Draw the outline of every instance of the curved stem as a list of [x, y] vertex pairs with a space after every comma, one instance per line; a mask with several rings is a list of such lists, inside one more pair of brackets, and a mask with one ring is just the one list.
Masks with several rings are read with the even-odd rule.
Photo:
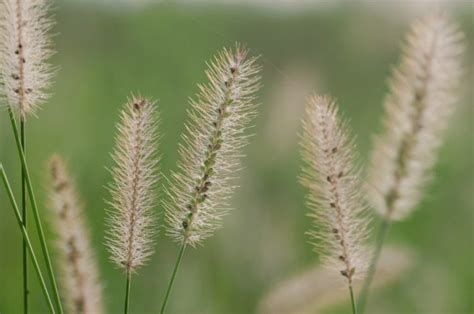
[[165, 310], [166, 306], [171, 290], [172, 287], [181, 261], [186, 245], [186, 239], [184, 239], [179, 252], [177, 258], [170, 282], [169, 282], [165, 297], [159, 314], [163, 314]]
[[57, 285], [52, 266], [51, 260], [47, 246], [45, 237], [40, 216], [39, 215], [38, 207], [36, 201], [26, 160], [25, 156], [22, 149], [21, 144], [20, 137], [18, 133], [18, 129], [15, 117], [11, 107], [9, 105], [8, 110], [9, 116], [14, 135], [17, 148], [22, 167], [25, 174], [26, 184], [28, 196], [33, 213], [34, 219], [38, 234], [48, 273], [48, 276], [52, 284], [55, 302], [59, 313], [62, 314], [63, 311], [59, 294]]
[[359, 307], [362, 314], [364, 311], [364, 309], [369, 296], [369, 292], [371, 284], [373, 280], [377, 267], [378, 262], [380, 257], [383, 245], [389, 229], [390, 223], [389, 219], [384, 218], [379, 228], [379, 231], [377, 235], [376, 242], [375, 250], [373, 255], [367, 275], [364, 281], [363, 287], [360, 294], [358, 299], [359, 301]]
[[[23, 276], [23, 295], [24, 313], [26, 314], [29, 312], [28, 301], [29, 290], [28, 285], [28, 269], [27, 244], [25, 239], [23, 239], [22, 252]], [[27, 229], [27, 221], [26, 198], [26, 192], [25, 173], [23, 167], [21, 169], [21, 208], [22, 220], [24, 228]], [[23, 151], [23, 154], [25, 154], [25, 148], [26, 144], [25, 137], [25, 123], [24, 119], [20, 119], [20, 137], [21, 147]]]
[[128, 270], [127, 272], [126, 287], [125, 301], [124, 312], [126, 314], [127, 314], [129, 310], [130, 291], [131, 285], [131, 274]]
[[349, 284], [349, 289], [351, 301], [352, 308], [352, 312], [353, 314], [357, 314], [357, 309], [356, 300], [355, 300], [353, 291], [352, 284]]
[[10, 185], [4, 169], [0, 163], [0, 173], [4, 186], [9, 198], [11, 204], [14, 210], [15, 216], [20, 227], [20, 229], [31, 259], [36, 273], [38, 277], [42, 291], [47, 301], [51, 313], [55, 313], [55, 311], [50, 297], [43, 277], [35, 254], [32, 247], [28, 234], [23, 221], [22, 221], [20, 212], [17, 205]]

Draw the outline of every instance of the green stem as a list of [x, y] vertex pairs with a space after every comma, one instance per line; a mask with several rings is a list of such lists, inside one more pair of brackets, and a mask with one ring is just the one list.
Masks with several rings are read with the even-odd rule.
[[377, 235], [376, 242], [375, 250], [371, 261], [367, 275], [364, 281], [363, 287], [360, 294], [358, 299], [359, 301], [359, 306], [361, 313], [363, 313], [369, 296], [369, 292], [371, 284], [373, 280], [377, 267], [378, 261], [379, 261], [383, 245], [389, 229], [390, 225], [390, 220], [384, 218], [379, 228], [379, 231]]
[[[28, 303], [29, 288], [28, 287], [28, 270], [27, 243], [23, 238], [22, 252], [23, 264], [23, 293], [24, 313], [26, 314], [29, 312]], [[27, 228], [27, 221], [26, 198], [26, 194], [25, 173], [22, 166], [21, 171], [21, 196], [22, 222], [26, 230]], [[22, 150], [25, 155], [25, 123], [24, 119], [20, 119], [20, 139]]]
[[170, 282], [169, 282], [165, 297], [159, 314], [163, 314], [165, 312], [165, 308], [175, 279], [184, 251], [186, 246], [186, 239], [184, 239], [182, 244], [177, 258]]
[[351, 301], [352, 309], [353, 314], [357, 314], [357, 309], [356, 302], [353, 291], [352, 284], [349, 284], [349, 289]]
[[38, 277], [42, 291], [47, 301], [51, 313], [55, 313], [54, 307], [50, 297], [43, 277], [35, 254], [32, 247], [27, 231], [21, 218], [21, 215], [12, 192], [11, 186], [7, 177], [4, 169], [2, 164], [0, 164], [0, 173], [4, 186], [9, 198], [11, 204], [14, 210], [15, 215], [27, 247], [31, 259], [36, 273]]
[[34, 219], [38, 234], [48, 273], [48, 276], [51, 282], [53, 289], [55, 302], [59, 313], [62, 314], [63, 311], [60, 298], [56, 281], [54, 274], [50, 257], [40, 217], [36, 200], [31, 182], [31, 178], [29, 172], [25, 156], [23, 152], [21, 144], [20, 137], [18, 133], [18, 129], [15, 117], [11, 107], [9, 105], [8, 110], [10, 120], [14, 135], [17, 148], [24, 173], [25, 175], [27, 191], [28, 191], [28, 196], [33, 213]]
[[131, 285], [131, 274], [129, 270], [127, 273], [126, 286], [125, 303], [124, 313], [127, 314], [129, 310], [130, 291]]

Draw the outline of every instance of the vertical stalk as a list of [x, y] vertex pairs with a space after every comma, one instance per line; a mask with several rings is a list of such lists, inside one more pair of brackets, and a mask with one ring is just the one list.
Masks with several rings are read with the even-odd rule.
[[[28, 287], [28, 265], [27, 248], [27, 244], [25, 239], [23, 239], [22, 253], [23, 265], [23, 295], [24, 313], [28, 314], [29, 310], [28, 303], [29, 288]], [[21, 168], [21, 208], [22, 220], [24, 228], [27, 229], [27, 219], [26, 198], [26, 194], [25, 173], [22, 166]], [[20, 137], [21, 147], [24, 155], [26, 151], [25, 149], [26, 145], [25, 136], [25, 120], [21, 117], [20, 124]]]
[[129, 271], [127, 271], [126, 288], [125, 300], [124, 313], [127, 314], [128, 314], [129, 308], [130, 293], [131, 283], [131, 272]]
[[48, 276], [51, 282], [53, 289], [55, 302], [59, 313], [62, 314], [63, 311], [59, 294], [57, 285], [52, 266], [51, 260], [47, 246], [42, 224], [37, 205], [36, 200], [33, 189], [25, 156], [21, 147], [21, 143], [17, 125], [15, 117], [11, 107], [9, 105], [8, 110], [9, 116], [19, 156], [25, 176], [27, 192], [28, 192], [28, 196], [33, 213], [34, 219], [38, 234], [48, 273]]
[[172, 275], [172, 276], [168, 285], [168, 286], [164, 300], [159, 314], [163, 314], [165, 310], [168, 299], [177, 273], [186, 245], [186, 239], [185, 237], [182, 244], [179, 252], [177, 258]]
[[5, 172], [3, 165], [0, 164], [0, 173], [4, 186], [9, 198], [11, 204], [14, 210], [15, 215], [18, 223], [24, 240], [34, 267], [36, 273], [38, 277], [42, 291], [47, 301], [50, 311], [54, 314], [55, 312], [52, 302], [50, 297], [43, 277], [35, 254], [32, 247], [28, 234], [23, 221], [22, 221], [20, 212], [17, 205], [13, 195], [12, 189]]
[[[356, 299], [355, 301], [352, 285], [353, 284], [349, 283], [349, 289], [351, 301], [352, 308], [352, 312], [353, 314], [357, 314], [357, 310]], [[361, 312], [362, 314], [362, 311]]]
[[388, 218], [384, 218], [379, 228], [379, 231], [377, 235], [376, 242], [375, 250], [373, 255], [367, 275], [364, 281], [363, 287], [359, 296], [359, 307], [362, 314], [364, 311], [364, 309], [369, 296], [369, 292], [371, 284], [373, 280], [377, 267], [378, 262], [381, 254], [382, 248], [390, 226], [390, 221]]

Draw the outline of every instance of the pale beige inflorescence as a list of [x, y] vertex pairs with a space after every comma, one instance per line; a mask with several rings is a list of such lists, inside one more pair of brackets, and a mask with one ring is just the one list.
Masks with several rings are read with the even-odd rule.
[[158, 133], [157, 129], [158, 121], [156, 105], [148, 99], [133, 96], [126, 104], [121, 113], [121, 120], [118, 126], [118, 130], [113, 157], [115, 165], [111, 171], [113, 180], [109, 187], [112, 198], [109, 203], [112, 208], [107, 211], [108, 215], [107, 223], [109, 228], [107, 232], [106, 243], [111, 255], [111, 260], [130, 274], [147, 261], [154, 251], [154, 240], [157, 229], [154, 211], [156, 204], [156, 187], [159, 175], [158, 168], [159, 159], [157, 155]]
[[337, 116], [338, 112], [335, 102], [328, 97], [313, 96], [308, 101], [303, 122], [302, 154], [305, 164], [301, 180], [303, 184], [309, 191], [307, 202], [312, 211], [308, 215], [314, 219], [314, 229], [309, 232], [315, 247], [316, 252], [320, 255], [322, 263], [326, 266], [337, 271], [351, 284], [353, 279], [362, 277], [367, 269], [370, 252], [365, 245], [365, 241], [368, 235], [368, 221], [360, 190], [360, 172], [354, 165], [355, 145], [348, 132], [346, 123]]
[[234, 51], [223, 49], [208, 66], [206, 73], [209, 83], [199, 86], [200, 92], [195, 100], [191, 102], [192, 110], [188, 113], [190, 121], [186, 126], [186, 133], [182, 136], [183, 142], [179, 148], [180, 158], [178, 165], [179, 171], [172, 174], [168, 191], [168, 199], [165, 204], [168, 227], [166, 232], [176, 241], [195, 246], [211, 235], [221, 224], [222, 217], [228, 212], [229, 206], [228, 201], [236, 186], [231, 182], [236, 176], [236, 171], [239, 170], [243, 147], [247, 144], [249, 136], [245, 132], [256, 113], [255, 94], [260, 86], [258, 73], [260, 68], [256, 63], [256, 58], [248, 58], [248, 51], [237, 45]]
[[429, 181], [438, 150], [442, 142], [443, 133], [456, 101], [455, 90], [459, 82], [461, 70], [461, 57], [463, 50], [462, 42], [463, 36], [455, 25], [442, 13], [436, 12], [415, 23], [408, 34], [403, 50], [403, 55], [398, 67], [394, 69], [390, 84], [390, 92], [387, 97], [385, 105], [386, 110], [383, 133], [375, 138], [369, 173], [370, 200], [373, 206], [386, 220], [399, 220], [405, 218], [416, 206], [420, 201], [425, 185]]
[[[274, 286], [261, 300], [258, 307], [258, 313], [263, 314], [316, 314], [325, 313], [333, 307], [341, 304], [347, 297], [347, 292], [340, 287], [338, 280], [338, 274], [332, 272], [328, 272], [326, 268], [319, 265], [315, 265], [310, 268], [290, 277]], [[394, 247], [390, 246], [383, 249], [377, 269], [377, 274], [374, 279], [373, 287], [378, 289], [383, 288], [398, 281], [408, 275], [412, 269], [416, 264], [416, 253], [410, 249], [402, 247]], [[362, 285], [362, 281], [358, 281], [353, 287], [357, 289]]]
[[49, 16], [50, 0], [2, 0], [0, 6], [0, 64], [1, 82], [0, 86], [2, 97], [6, 98], [8, 105], [24, 120], [29, 113], [34, 114], [37, 109], [48, 97], [47, 89], [51, 83], [54, 68], [47, 62], [52, 53], [49, 33], [53, 24]]
[[69, 174], [64, 160], [58, 155], [53, 155], [49, 161], [49, 171], [50, 182], [48, 207], [51, 211], [52, 227], [57, 236], [56, 243], [59, 252], [57, 261], [61, 271], [61, 283], [64, 301], [67, 307], [68, 313], [98, 314], [103, 313], [102, 289], [98, 276], [97, 262], [93, 252], [89, 233], [81, 204], [79, 200], [75, 185]]

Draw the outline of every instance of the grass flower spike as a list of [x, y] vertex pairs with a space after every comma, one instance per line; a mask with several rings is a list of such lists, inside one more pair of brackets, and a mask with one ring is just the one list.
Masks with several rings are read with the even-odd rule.
[[364, 243], [368, 235], [368, 223], [365, 213], [366, 209], [363, 204], [360, 192], [359, 179], [360, 173], [354, 166], [354, 141], [350, 139], [345, 122], [339, 120], [335, 102], [327, 97], [314, 96], [309, 101], [303, 122], [302, 153], [306, 166], [303, 171], [302, 182], [309, 190], [308, 203], [312, 210], [310, 215], [314, 220], [316, 228], [309, 233], [313, 238], [316, 251], [321, 255], [322, 262], [328, 267], [335, 270], [345, 278], [349, 286], [354, 310], [355, 306], [353, 298], [352, 283], [354, 279], [362, 277], [365, 273], [370, 255]]
[[181, 158], [178, 165], [179, 172], [173, 173], [169, 193], [171, 201], [165, 204], [168, 226], [168, 234], [178, 242], [195, 246], [211, 235], [220, 226], [222, 217], [228, 212], [227, 202], [235, 187], [230, 181], [234, 178], [242, 155], [242, 148], [247, 144], [248, 138], [245, 132], [256, 113], [255, 93], [259, 88], [259, 78], [257, 74], [259, 68], [256, 64], [256, 58], [247, 58], [247, 51], [239, 46], [233, 52], [225, 49], [210, 63], [206, 73], [209, 81], [208, 85], [199, 85], [200, 93], [196, 100], [191, 102], [193, 110], [189, 112], [190, 123], [186, 125], [186, 133], [183, 137], [184, 144], [180, 145], [179, 151]]
[[0, 62], [2, 95], [6, 97], [7, 102], [20, 116], [23, 121], [28, 114], [35, 112], [38, 108], [48, 97], [46, 90], [51, 82], [53, 71], [52, 66], [46, 62], [52, 54], [51, 41], [48, 35], [53, 23], [47, 14], [51, 3], [47, 0], [2, 0], [0, 23]]
[[461, 57], [463, 50], [463, 35], [453, 23], [442, 12], [435, 12], [414, 24], [407, 36], [399, 66], [394, 70], [390, 83], [390, 91], [385, 102], [386, 114], [384, 120], [384, 132], [375, 138], [368, 177], [369, 199], [373, 207], [381, 216], [383, 220], [378, 234], [374, 257], [360, 297], [362, 310], [365, 304], [378, 259], [391, 221], [397, 221], [406, 218], [416, 207], [422, 199], [424, 189], [431, 176], [431, 170], [436, 162], [437, 152], [442, 143], [443, 134], [456, 101], [455, 92], [461, 73]]
[[156, 154], [158, 137], [157, 128], [157, 115], [154, 103], [142, 97], [132, 97], [121, 112], [121, 121], [118, 127], [118, 134], [116, 138], [116, 145], [112, 156], [115, 162], [115, 166], [112, 170], [113, 181], [109, 188], [113, 199], [110, 203], [112, 209], [108, 211], [108, 224], [109, 228], [106, 242], [111, 255], [111, 260], [119, 267], [124, 269], [127, 275], [126, 313], [128, 309], [128, 302], [131, 274], [145, 264], [154, 251], [154, 237], [157, 231], [156, 221], [153, 210], [155, 206], [156, 186], [158, 178], [158, 158]]
[[64, 293], [64, 298], [68, 313], [98, 314], [103, 313], [102, 298], [102, 290], [99, 282], [97, 264], [91, 246], [89, 234], [87, 229], [83, 212], [79, 202], [75, 186], [70, 177], [63, 159], [58, 155], [53, 155], [49, 162], [49, 173], [51, 181], [51, 187], [49, 193], [49, 207], [52, 212], [53, 227], [58, 237], [56, 242], [60, 255], [59, 262], [62, 272], [61, 281]]
[[235, 51], [224, 49], [208, 64], [206, 75], [209, 81], [206, 85], [199, 85], [200, 92], [194, 101], [191, 101], [192, 110], [188, 112], [190, 121], [186, 126], [186, 132], [182, 137], [184, 142], [179, 146], [180, 159], [178, 163], [179, 171], [172, 174], [168, 191], [169, 200], [165, 202], [168, 235], [181, 244], [180, 252], [165, 297], [161, 310], [163, 314], [184, 249], [188, 245], [195, 247], [205, 239], [213, 235], [214, 231], [221, 226], [222, 217], [228, 212], [228, 201], [236, 187], [232, 182], [240, 165], [243, 147], [248, 143], [248, 136], [245, 132], [256, 114], [255, 95], [260, 86], [258, 73], [260, 68], [257, 64], [257, 58], [248, 58], [248, 51], [237, 44]]
[[[298, 314], [321, 313], [329, 312], [332, 307], [339, 305], [347, 299], [346, 291], [340, 288], [338, 280], [339, 274], [332, 272], [328, 272], [326, 268], [320, 265], [316, 265], [293, 275], [272, 287], [260, 301], [258, 308], [258, 313], [263, 314]], [[417, 261], [415, 252], [407, 247], [386, 247], [381, 257], [374, 283], [374, 287], [382, 289], [406, 277], [415, 266]], [[354, 288], [357, 289], [362, 283], [357, 281]]]
[[[25, 157], [26, 130], [26, 115], [35, 113], [38, 108], [48, 97], [47, 91], [53, 75], [53, 67], [46, 62], [52, 54], [50, 38], [48, 34], [53, 24], [48, 12], [50, 7], [49, 0], [0, 0], [0, 96], [6, 103], [13, 127], [15, 115], [20, 118], [19, 135], [21, 159]], [[33, 205], [35, 222], [40, 238], [48, 269], [53, 285], [58, 311], [62, 311], [51, 265], [38, 212]], [[23, 301], [24, 313], [29, 313], [29, 293], [27, 253], [27, 242], [23, 241], [22, 253], [23, 257]], [[28, 224], [26, 202], [27, 186], [26, 169], [22, 166], [21, 173], [21, 200], [22, 222], [26, 229]]]
[[461, 71], [462, 35], [443, 13], [435, 13], [414, 24], [406, 40], [400, 65], [394, 70], [390, 83], [390, 92], [386, 100], [386, 114], [384, 122], [385, 132], [376, 138], [369, 175], [371, 191], [370, 195], [373, 206], [385, 219], [400, 220], [406, 217], [418, 204], [423, 194], [423, 189], [430, 178], [430, 171], [436, 160], [437, 151], [442, 142], [443, 133], [454, 107], [455, 91], [459, 81]]

